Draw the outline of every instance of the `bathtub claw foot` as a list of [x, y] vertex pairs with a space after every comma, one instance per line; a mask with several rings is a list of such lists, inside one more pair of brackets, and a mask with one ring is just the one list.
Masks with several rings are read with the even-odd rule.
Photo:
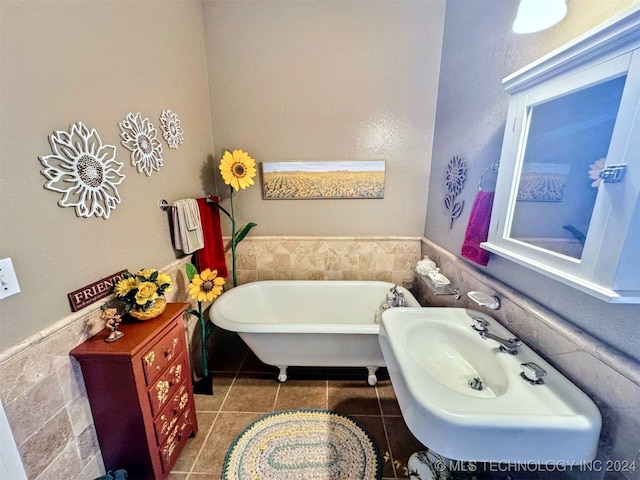
[[377, 382], [377, 378], [376, 374], [375, 374], [378, 368], [379, 367], [367, 367], [368, 373], [368, 384], [371, 386], [375, 386]]
[[283, 366], [279, 366], [280, 371], [278, 376], [278, 380], [281, 384], [282, 383], [286, 382], [287, 378], [287, 366], [281, 367]]

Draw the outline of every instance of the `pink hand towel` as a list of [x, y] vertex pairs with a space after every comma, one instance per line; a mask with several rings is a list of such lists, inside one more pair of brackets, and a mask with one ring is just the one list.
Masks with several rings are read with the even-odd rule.
[[494, 196], [494, 192], [479, 191], [473, 204], [461, 252], [462, 256], [482, 266], [487, 266], [489, 259], [489, 252], [480, 247], [480, 243], [487, 240], [491, 216], [491, 212]]

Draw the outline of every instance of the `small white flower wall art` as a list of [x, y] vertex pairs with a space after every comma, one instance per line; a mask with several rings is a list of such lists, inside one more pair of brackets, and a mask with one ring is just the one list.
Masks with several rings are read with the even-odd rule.
[[103, 144], [96, 130], [87, 128], [81, 121], [70, 126], [69, 131], [56, 131], [49, 139], [53, 155], [38, 157], [45, 169], [40, 172], [49, 180], [43, 188], [64, 194], [58, 204], [62, 207], [74, 207], [77, 216], [87, 218], [93, 216], [108, 219], [111, 212], [121, 200], [116, 186], [125, 179], [125, 175], [120, 173], [123, 164], [115, 160], [115, 146]]
[[163, 165], [162, 150], [162, 146], [157, 138], [157, 131], [148, 118], [142, 119], [140, 113], [135, 114], [129, 113], [123, 121], [119, 123], [121, 133], [122, 145], [132, 152], [130, 156], [132, 165], [136, 167], [139, 173], [144, 172], [147, 176], [151, 176], [153, 170], [158, 171]]
[[161, 123], [161, 128], [163, 132], [163, 137], [170, 148], [177, 149], [179, 145], [183, 143], [183, 132], [179, 118], [177, 114], [170, 110], [166, 110], [161, 113], [160, 119]]

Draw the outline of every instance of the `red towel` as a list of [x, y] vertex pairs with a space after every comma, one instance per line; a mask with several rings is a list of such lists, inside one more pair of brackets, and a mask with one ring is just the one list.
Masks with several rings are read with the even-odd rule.
[[[198, 198], [197, 201], [201, 219], [201, 224], [203, 233], [204, 247], [194, 253], [194, 260], [196, 268], [200, 272], [207, 268], [213, 270], [217, 270], [217, 276], [222, 277], [227, 277], [227, 270], [225, 258], [225, 252], [220, 223], [220, 214], [219, 209], [215, 204], [207, 202], [207, 198]], [[218, 197], [208, 197], [216, 203], [219, 201]]]
[[487, 240], [491, 216], [491, 212], [494, 196], [494, 192], [479, 191], [477, 195], [472, 208], [461, 252], [462, 256], [482, 266], [487, 266], [489, 259], [489, 252], [480, 247], [480, 243]]

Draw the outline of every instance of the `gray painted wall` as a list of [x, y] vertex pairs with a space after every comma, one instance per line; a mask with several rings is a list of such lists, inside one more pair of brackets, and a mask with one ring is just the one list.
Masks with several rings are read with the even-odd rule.
[[[514, 34], [511, 29], [518, 2], [505, 0], [486, 1], [448, 0], [447, 4], [429, 193], [425, 230], [426, 237], [459, 256], [467, 222], [483, 169], [499, 159], [509, 98], [501, 86], [501, 79], [638, 2], [615, 0], [605, 2], [593, 0], [568, 0], [568, 15], [562, 22], [543, 32], [525, 35]], [[635, 358], [640, 360], [640, 305], [611, 305], [492, 254], [489, 266], [477, 268], [537, 301], [604, 342]], [[443, 204], [445, 167], [452, 155], [462, 155], [467, 161], [467, 182], [459, 199], [466, 201], [463, 213], [451, 229]]]
[[217, 159], [222, 148], [243, 148], [258, 161], [386, 160], [385, 198], [381, 200], [262, 200], [260, 181], [233, 198], [242, 223], [250, 220], [258, 223], [252, 235], [353, 236], [381, 235], [400, 236], [419, 236], [423, 231], [441, 49], [445, 0], [407, 1], [368, 0], [364, 1], [305, 1], [222, 0], [203, 3], [209, 73], [213, 134]]

